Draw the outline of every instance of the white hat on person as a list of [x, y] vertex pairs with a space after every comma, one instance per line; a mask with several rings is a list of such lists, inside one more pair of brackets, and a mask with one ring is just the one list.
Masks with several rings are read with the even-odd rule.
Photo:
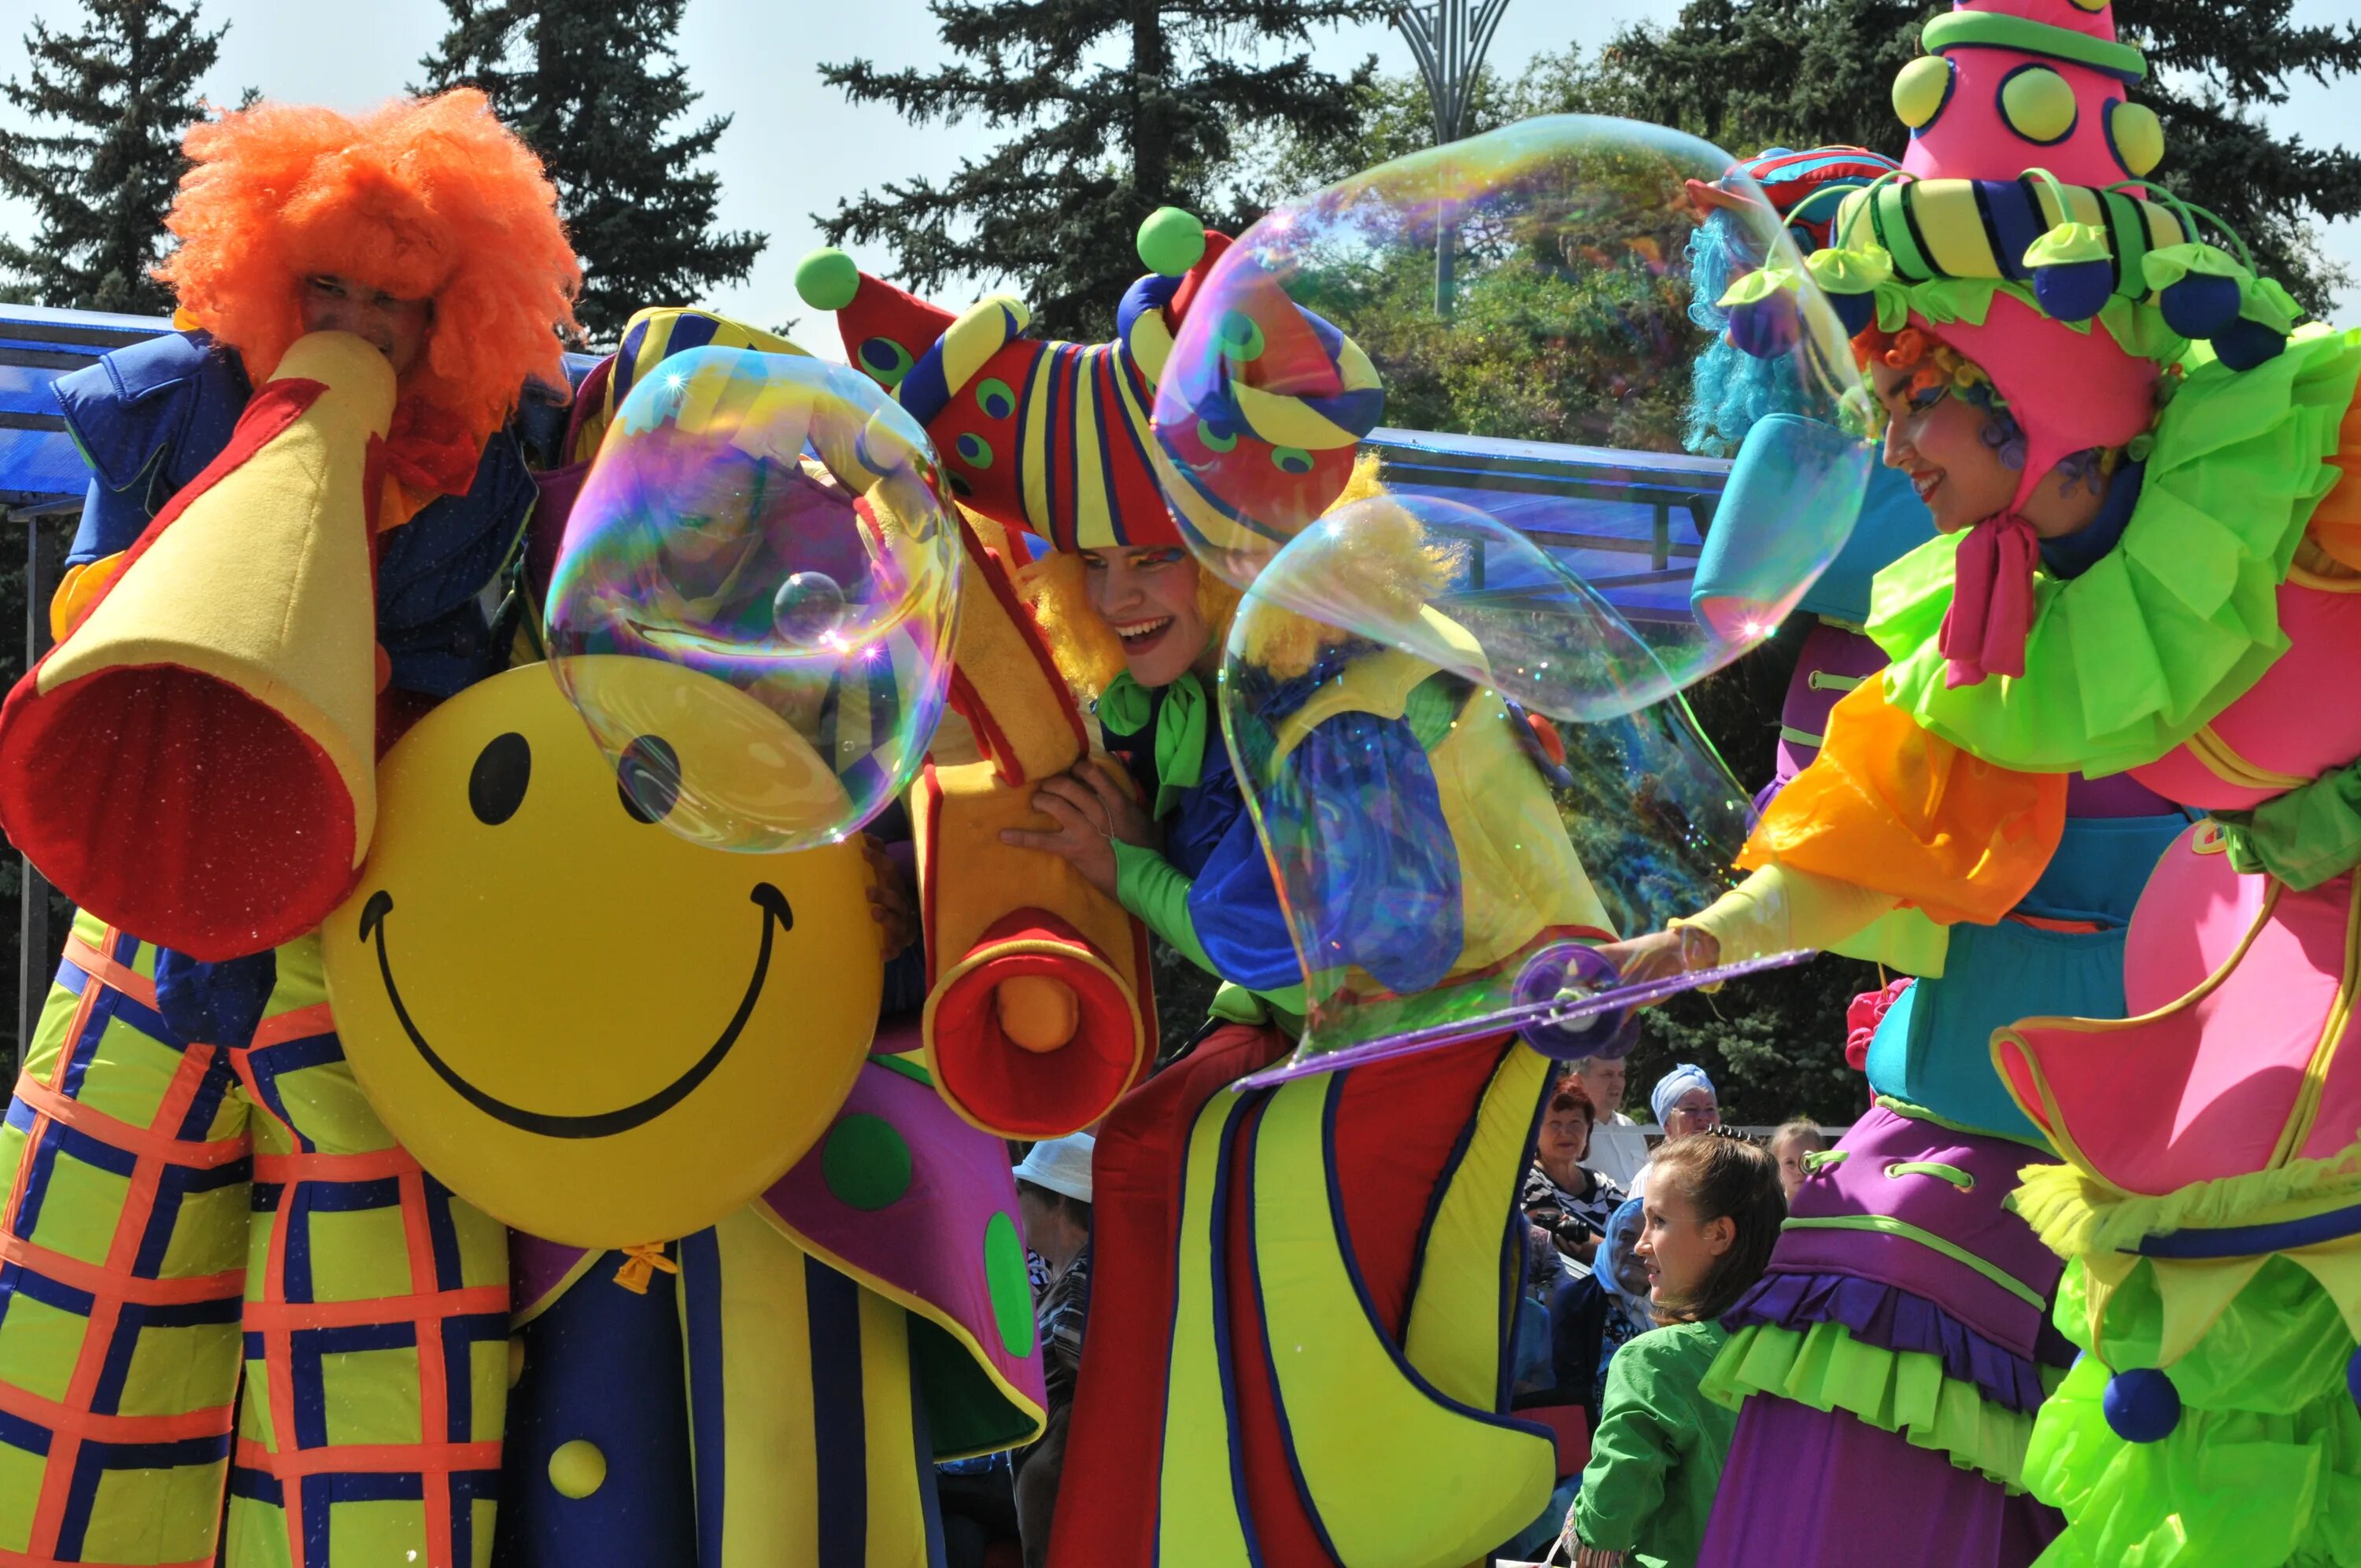
[[1016, 1178], [1084, 1203], [1093, 1201], [1092, 1164], [1095, 1141], [1091, 1134], [1080, 1133], [1036, 1144], [1012, 1171]]

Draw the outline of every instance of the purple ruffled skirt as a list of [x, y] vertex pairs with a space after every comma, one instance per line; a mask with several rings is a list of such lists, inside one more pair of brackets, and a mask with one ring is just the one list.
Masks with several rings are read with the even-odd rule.
[[1758, 1396], [1745, 1403], [1701, 1553], [1698, 1568], [1758, 1568], [1775, 1563], [1832, 1568], [2019, 1568], [2033, 1562], [2063, 1528], [2057, 1511], [1954, 1464], [1948, 1455], [1872, 1426], [1841, 1410], [1826, 1413], [1798, 1403]]
[[[2043, 1365], [2063, 1367], [2072, 1352], [2032, 1299], [2054, 1293], [2060, 1264], [2003, 1204], [2020, 1168], [2041, 1157], [2023, 1146], [1910, 1120], [1879, 1109], [1861, 1119], [1838, 1147], [1845, 1158], [1822, 1167], [1798, 1192], [1768, 1273], [1722, 1321], [1734, 1334], [1752, 1326], [1799, 1334], [1833, 1323], [1863, 1347], [1938, 1356], [1949, 1379], [1971, 1385], [1993, 1406], [2029, 1415], [2044, 1398]], [[1766, 1562], [1809, 1563], [1818, 1568], [2025, 1568], [2063, 1528], [2058, 1513], [1941, 1452], [1837, 1410], [1757, 1392], [1746, 1398], [1699, 1562], [1700, 1568], [1758, 1568]], [[2015, 1289], [1901, 1231], [1928, 1234], [1990, 1265], [2019, 1287]], [[1871, 1218], [1891, 1228], [1861, 1228]]]

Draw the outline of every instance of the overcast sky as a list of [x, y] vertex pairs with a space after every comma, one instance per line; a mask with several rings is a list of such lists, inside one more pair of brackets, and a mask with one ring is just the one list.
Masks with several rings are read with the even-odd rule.
[[[818, 81], [816, 65], [865, 56], [882, 67], [936, 64], [946, 55], [922, 0], [690, 0], [679, 48], [706, 111], [735, 115], [715, 159], [722, 180], [721, 225], [767, 231], [772, 242], [746, 284], [724, 291], [712, 302], [760, 323], [805, 313], [791, 288], [796, 260], [822, 240], [811, 215], [889, 180], [945, 172], [996, 138], [980, 126], [914, 129], [884, 107], [854, 108]], [[387, 0], [330, 5], [322, 0], [203, 0], [206, 18], [231, 24], [206, 93], [227, 103], [250, 84], [269, 96], [357, 109], [405, 89], [447, 20], [438, 0]], [[1678, 0], [1512, 0], [1491, 51], [1490, 63], [1512, 74], [1537, 52], [1598, 44], [1627, 21], [1671, 18]], [[2277, 119], [2314, 144], [2361, 138], [2361, 121], [2305, 79]], [[1342, 71], [1372, 52], [1389, 72], [1411, 70], [1408, 48], [1387, 27], [1336, 29], [1315, 40], [1315, 49]], [[36, 16], [71, 27], [81, 10], [71, 0], [0, 0], [0, 61], [20, 59], [16, 47]], [[2361, 16], [2361, 0], [2296, 0], [2298, 21], [2321, 21]], [[2333, 253], [2361, 275], [2361, 225], [2343, 224], [2329, 236]], [[0, 230], [29, 239], [30, 222], [23, 207], [0, 202]], [[2361, 324], [2361, 289], [2348, 291], [2334, 314], [2342, 324]], [[891, 256], [853, 250], [870, 269], [891, 273]], [[806, 333], [814, 350], [835, 354], [833, 333]]]

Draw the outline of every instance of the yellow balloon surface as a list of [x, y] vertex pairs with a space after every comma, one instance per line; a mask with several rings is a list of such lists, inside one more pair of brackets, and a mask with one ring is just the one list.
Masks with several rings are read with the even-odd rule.
[[467, 690], [426, 716], [380, 763], [379, 829], [360, 884], [324, 933], [330, 995], [346, 1054], [374, 1107], [421, 1163], [457, 1193], [513, 1227], [574, 1245], [609, 1247], [667, 1240], [711, 1224], [777, 1179], [829, 1127], [860, 1069], [873, 1035], [883, 975], [862, 855], [849, 842], [762, 857], [719, 852], [664, 830], [648, 808], [707, 775], [768, 766], [814, 772], [791, 729], [738, 709], [752, 700], [711, 677], [653, 660], [602, 655], [600, 679], [630, 687], [654, 726], [632, 752], [642, 772], [630, 795], [544, 666], [516, 669]]

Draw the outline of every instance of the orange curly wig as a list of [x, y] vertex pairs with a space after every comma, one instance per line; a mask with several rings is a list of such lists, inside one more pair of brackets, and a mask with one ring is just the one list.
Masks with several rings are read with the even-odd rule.
[[181, 243], [156, 270], [191, 320], [241, 354], [256, 382], [266, 378], [302, 330], [298, 293], [305, 277], [335, 274], [402, 299], [432, 299], [434, 313], [423, 354], [404, 378], [403, 393], [455, 416], [478, 442], [503, 422], [529, 378], [565, 388], [559, 330], [575, 328], [572, 306], [583, 276], [555, 210], [555, 193], [536, 156], [494, 117], [481, 92], [457, 88], [430, 98], [396, 101], [357, 118], [319, 107], [264, 104], [192, 126], [182, 144], [192, 162], [166, 223]]

